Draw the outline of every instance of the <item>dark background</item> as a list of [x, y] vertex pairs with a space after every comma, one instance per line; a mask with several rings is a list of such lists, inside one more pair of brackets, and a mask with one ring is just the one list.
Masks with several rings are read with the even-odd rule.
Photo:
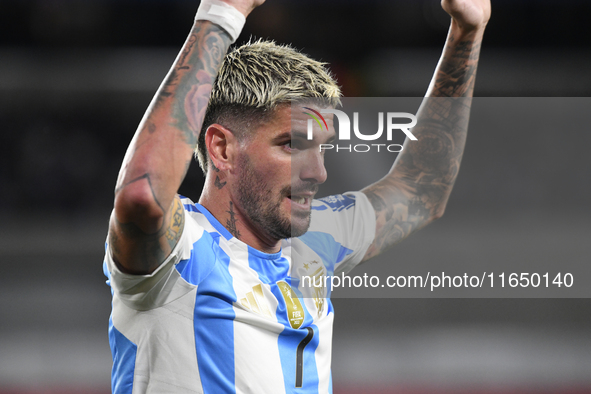
[[[108, 392], [110, 362], [106, 331], [111, 299], [100, 268], [117, 172], [127, 146], [147, 106], [190, 29], [198, 3], [190, 1], [0, 0], [0, 311], [0, 392]], [[590, 301], [586, 299], [336, 299], [334, 370], [335, 392], [370, 392], [381, 386], [385, 392], [465, 390], [487, 392], [587, 392], [591, 387]], [[543, 111], [533, 126], [526, 121], [510, 133], [502, 124], [488, 131], [471, 130], [464, 166], [445, 217], [385, 258], [409, 265], [417, 250], [421, 259], [478, 263], [479, 257], [500, 250], [536, 264], [534, 257], [545, 256], [559, 266], [567, 259], [587, 260], [585, 239], [589, 239], [589, 132], [585, 120], [544, 128]], [[436, 0], [360, 1], [270, 1], [252, 14], [238, 42], [259, 36], [290, 44], [331, 65], [346, 96], [423, 96], [440, 53], [449, 22]], [[589, 25], [590, 1], [496, 0], [484, 43], [475, 95], [483, 97], [586, 97], [591, 95]], [[202, 181], [197, 164], [192, 167], [180, 192], [197, 200]]]

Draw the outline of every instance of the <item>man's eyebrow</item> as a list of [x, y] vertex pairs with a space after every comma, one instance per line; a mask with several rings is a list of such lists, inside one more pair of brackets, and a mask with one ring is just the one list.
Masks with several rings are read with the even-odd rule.
[[295, 130], [291, 132], [292, 136], [292, 138], [296, 138], [307, 139], [307, 133], [306, 133], [299, 131], [295, 131]]
[[[308, 134], [300, 131], [292, 131], [292, 137], [295, 138], [308, 139]], [[335, 141], [336, 139], [336, 134], [334, 134], [325, 142], [330, 143], [331, 143]]]
[[291, 139], [292, 133], [293, 132], [289, 131], [278, 135], [273, 138], [273, 141], [277, 142], [280, 141], [287, 140]]
[[[295, 138], [307, 140], [307, 134], [308, 133], [299, 131], [293, 130], [292, 131], [286, 132], [283, 133], [275, 137], [273, 140], [277, 142], [278, 141], [282, 141], [290, 139], [297, 139]], [[336, 139], [336, 135], [333, 134], [325, 143], [333, 143]]]

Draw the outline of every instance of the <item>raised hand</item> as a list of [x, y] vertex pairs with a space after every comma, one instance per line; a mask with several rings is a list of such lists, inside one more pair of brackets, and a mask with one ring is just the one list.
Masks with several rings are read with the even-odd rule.
[[452, 18], [459, 27], [465, 31], [468, 31], [478, 29], [483, 29], [486, 25], [491, 15], [491, 7], [490, 0], [441, 0], [442, 7]]
[[404, 149], [399, 155], [391, 171], [385, 178], [362, 190], [368, 197], [376, 213], [376, 237], [363, 259], [369, 259], [442, 215], [458, 172], [466, 138], [472, 97], [481, 44], [485, 28], [491, 14], [490, 0], [442, 0], [442, 8], [453, 18], [443, 53], [426, 95], [426, 99], [417, 113], [418, 125], [412, 129], [419, 141], [405, 141]]

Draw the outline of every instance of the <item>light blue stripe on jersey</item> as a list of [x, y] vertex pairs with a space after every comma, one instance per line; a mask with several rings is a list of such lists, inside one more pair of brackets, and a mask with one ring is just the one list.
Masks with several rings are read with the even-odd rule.
[[133, 389], [134, 371], [137, 352], [137, 345], [133, 343], [115, 328], [113, 324], [112, 317], [109, 320], [109, 340], [112, 354], [113, 362], [111, 382], [112, 382], [112, 394], [131, 394]]
[[322, 258], [329, 275], [333, 275], [335, 265], [341, 262], [345, 257], [353, 252], [352, 250], [345, 247], [335, 240], [333, 236], [327, 233], [322, 232], [308, 231], [309, 232], [298, 238], [318, 254]]
[[198, 285], [211, 273], [215, 266], [217, 257], [216, 254], [223, 253], [217, 246], [219, 237], [214, 237], [208, 233], [204, 232], [200, 239], [193, 244], [189, 259], [181, 260], [176, 266], [176, 268], [184, 279], [189, 283], [194, 285]]
[[194, 319], [195, 343], [200, 376], [203, 388], [205, 394], [230, 393], [236, 393], [235, 380], [234, 331], [233, 322], [235, 315], [232, 305], [237, 299], [233, 286], [233, 279], [228, 270], [230, 259], [208, 235], [203, 236], [211, 239], [209, 245], [204, 244], [202, 249], [194, 249], [191, 258], [198, 256], [199, 262], [191, 265], [204, 263], [206, 259], [201, 258], [205, 256], [215, 262], [209, 274], [201, 280], [197, 288]]
[[289, 261], [285, 258], [281, 256], [282, 251], [272, 254], [267, 254], [248, 246], [248, 262], [250, 268], [257, 272], [259, 279], [266, 284], [273, 284], [280, 280], [283, 280], [288, 277], [289, 271]]
[[201, 238], [193, 244], [190, 258], [186, 261], [181, 262], [176, 266], [183, 278], [192, 284], [198, 285], [196, 298], [194, 324], [197, 358], [202, 386], [205, 394], [228, 393], [235, 393], [234, 329], [233, 322], [235, 315], [232, 305], [237, 299], [233, 287], [233, 279], [228, 270], [230, 259], [219, 246], [219, 238], [221, 233], [226, 239], [232, 238], [231, 233], [220, 224], [209, 211], [198, 204], [185, 204], [185, 209], [190, 212], [198, 212], [204, 215], [210, 223], [220, 234], [204, 232]]

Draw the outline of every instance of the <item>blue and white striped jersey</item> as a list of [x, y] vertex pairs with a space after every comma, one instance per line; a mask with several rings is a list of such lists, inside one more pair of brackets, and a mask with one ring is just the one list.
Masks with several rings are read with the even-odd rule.
[[375, 232], [375, 213], [364, 193], [348, 193], [313, 201], [310, 229], [304, 236], [282, 241], [282, 250], [274, 254], [263, 253], [234, 238], [204, 207], [183, 198], [186, 220], [182, 236], [169, 258], [151, 275], [127, 275], [116, 268], [107, 245], [104, 267], [113, 295], [109, 337], [113, 357], [112, 390], [114, 394], [165, 393], [332, 393], [331, 352], [333, 313], [328, 291], [325, 287], [305, 288], [300, 278], [304, 276], [328, 276], [349, 271], [360, 262], [373, 240]]

